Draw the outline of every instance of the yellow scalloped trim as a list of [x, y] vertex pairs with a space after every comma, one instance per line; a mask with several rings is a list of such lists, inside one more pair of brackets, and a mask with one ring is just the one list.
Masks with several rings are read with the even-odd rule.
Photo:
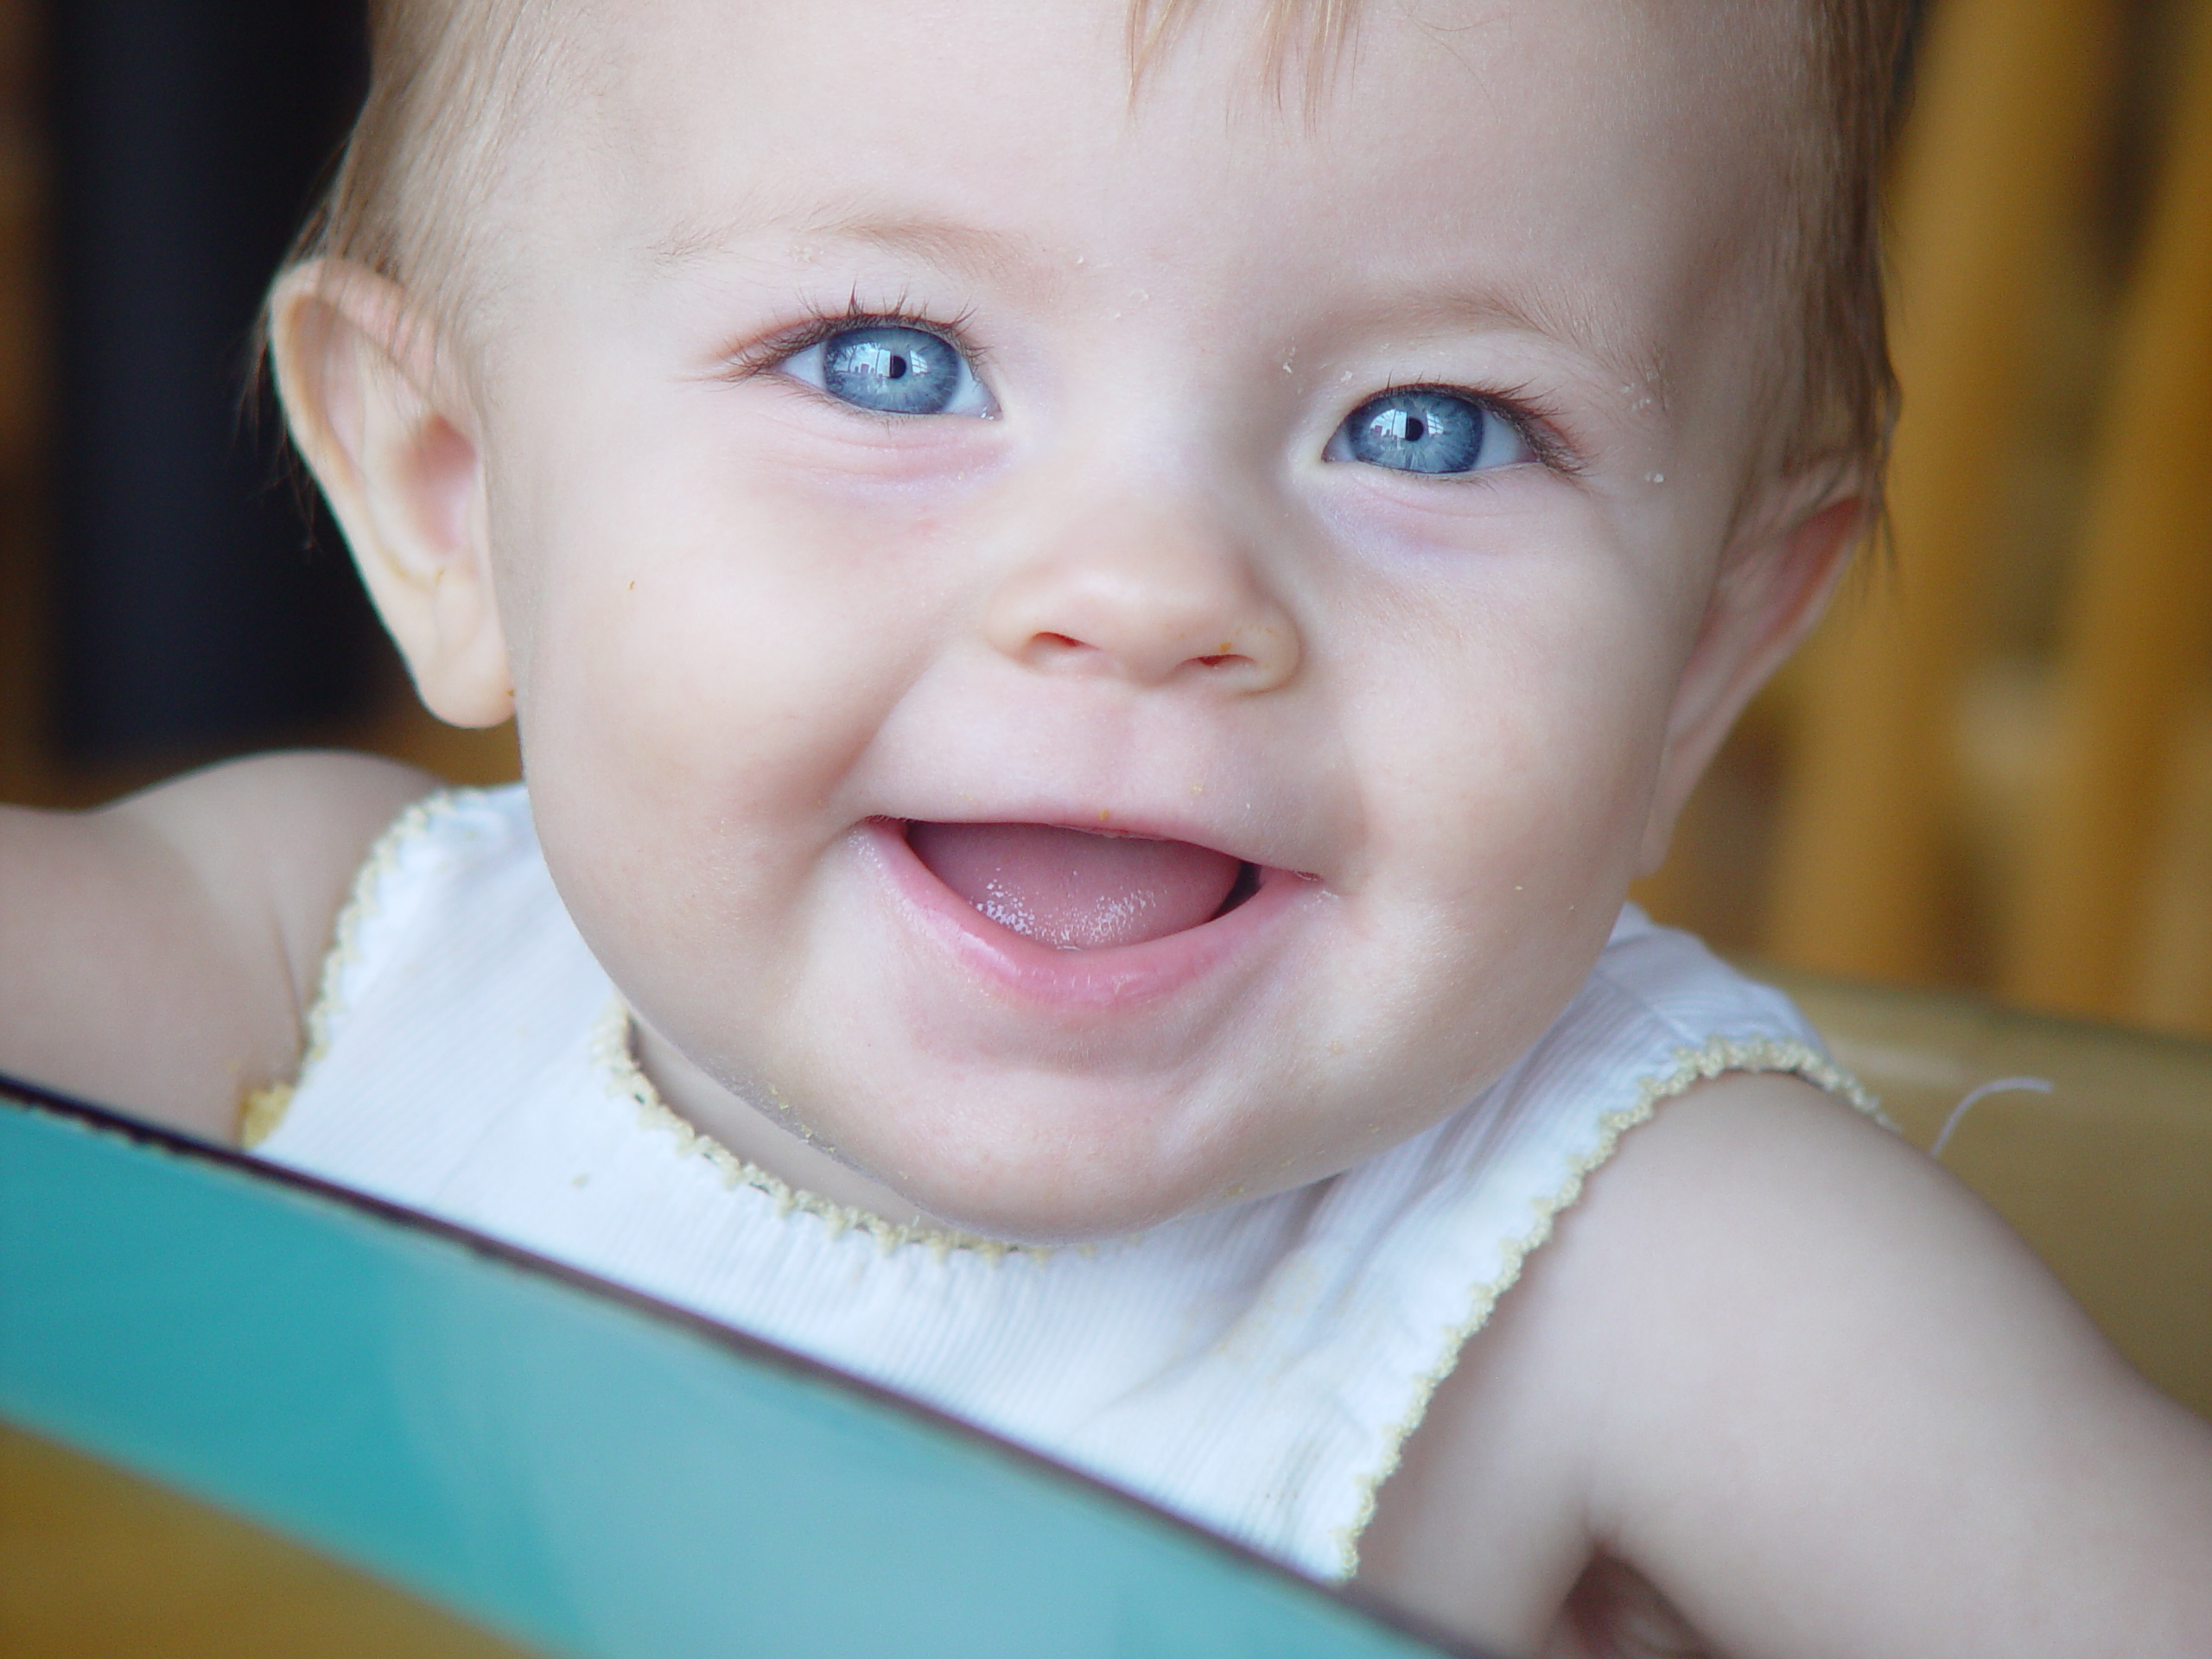
[[861, 1208], [840, 1205], [791, 1185], [733, 1152], [670, 1109], [636, 1060], [632, 1014], [619, 995], [612, 999], [594, 1027], [591, 1039], [591, 1060], [614, 1092], [636, 1106], [641, 1127], [671, 1136], [678, 1157], [702, 1157], [719, 1172], [726, 1186], [753, 1188], [771, 1198], [780, 1217], [799, 1213], [820, 1219], [833, 1241], [849, 1230], [868, 1234], [886, 1255], [904, 1246], [925, 1246], [942, 1262], [955, 1250], [979, 1255], [995, 1264], [1013, 1254], [1043, 1260], [1053, 1253], [1049, 1248], [1023, 1245], [931, 1226], [893, 1222]]
[[1454, 1370], [1465, 1344], [1485, 1325], [1499, 1300], [1517, 1280], [1529, 1256], [1549, 1239], [1558, 1218], [1578, 1200], [1589, 1175], [1611, 1158], [1626, 1132], [1649, 1119], [1661, 1104], [1700, 1083], [1729, 1072], [1788, 1072], [1815, 1084], [1894, 1132], [1896, 1126], [1880, 1111], [1878, 1101], [1820, 1050], [1796, 1040], [1716, 1039], [1698, 1048], [1677, 1048], [1672, 1072], [1640, 1078], [1633, 1102], [1601, 1117], [1595, 1147], [1573, 1162], [1569, 1178], [1552, 1197], [1537, 1202], [1535, 1224], [1525, 1236], [1507, 1244], [1503, 1268], [1492, 1281], [1477, 1288], [1467, 1318], [1447, 1334], [1440, 1363], [1420, 1380], [1409, 1413], [1384, 1436], [1384, 1452], [1370, 1473], [1360, 1480], [1361, 1501], [1351, 1522], [1337, 1533], [1340, 1579], [1349, 1580], [1357, 1574], [1360, 1539], [1373, 1516], [1380, 1490], [1397, 1468], [1406, 1442], [1423, 1419], [1436, 1389]]
[[248, 1152], [257, 1147], [280, 1126], [296, 1093], [295, 1084], [282, 1082], [247, 1092], [240, 1100], [238, 1111], [238, 1135], [240, 1146]]
[[347, 900], [334, 920], [333, 943], [324, 957], [316, 995], [307, 1016], [303, 1052], [294, 1079], [247, 1093], [239, 1103], [238, 1125], [240, 1145], [248, 1151], [257, 1147], [280, 1128], [299, 1088], [328, 1051], [337, 1020], [342, 1014], [340, 984], [345, 969], [359, 958], [359, 931], [375, 912], [380, 885], [397, 865], [403, 846], [425, 831], [438, 815], [483, 798], [486, 791], [448, 788], [435, 791], [406, 806], [372, 844], [355, 875]]

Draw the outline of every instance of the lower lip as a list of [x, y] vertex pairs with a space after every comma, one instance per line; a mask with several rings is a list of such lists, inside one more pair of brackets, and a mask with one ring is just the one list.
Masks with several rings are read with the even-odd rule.
[[941, 881], [914, 854], [899, 822], [871, 819], [859, 832], [860, 846], [885, 874], [899, 903], [925, 934], [941, 942], [957, 959], [997, 989], [1038, 1004], [1071, 1009], [1113, 1009], [1162, 999], [1210, 976], [1255, 946], [1300, 899], [1319, 890], [1316, 880], [1280, 869], [1262, 868], [1256, 890], [1239, 906], [1200, 925], [1140, 944], [1090, 950], [1062, 950], [1041, 944], [988, 919]]

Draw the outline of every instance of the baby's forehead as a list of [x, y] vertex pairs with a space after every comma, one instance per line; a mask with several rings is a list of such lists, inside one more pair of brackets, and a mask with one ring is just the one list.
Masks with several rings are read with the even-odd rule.
[[801, 175], [824, 156], [919, 137], [932, 126], [976, 128], [1015, 142], [1008, 160], [1064, 127], [1115, 118], [1135, 129], [1178, 124], [1196, 166], [1223, 152], [1252, 158], [1356, 130], [1387, 129], [1417, 155], [1427, 135], [1493, 133], [1499, 122], [1521, 122], [1550, 144], [1580, 149], [1617, 143], [1627, 129], [1666, 128], [1665, 158], [1694, 166], [1711, 148], [1760, 143], [1774, 136], [1773, 102], [1802, 25], [1788, 0], [1431, 0], [1418, 10], [1361, 0], [831, 0], [805, 7], [713, 0], [610, 0], [588, 10], [589, 26], [563, 35], [590, 95], [562, 103], [563, 125], [670, 156], [696, 154], [718, 130], [784, 123], [776, 164]]
[[[1412, 201], [1440, 221], [1463, 217], [1460, 186], [1515, 170], [1552, 194], [1554, 213], [1692, 209], [1761, 171], [1776, 123], [1746, 89], [1770, 75], [1770, 58], [1711, 20], [1738, 8], [1649, 4], [1641, 0], [1440, 0], [1414, 18], [1395, 6], [1372, 5], [1324, 60], [1271, 61], [1263, 0], [1201, 0], [1170, 45], [1134, 61], [1127, 0], [845, 0], [833, 4], [731, 6], [726, 0], [624, 0], [601, 13], [595, 92], [558, 124], [606, 158], [609, 200], [664, 246], [701, 224], [830, 195], [894, 197], [959, 184], [1013, 207], [1035, 193], [1079, 200], [1205, 185], [1249, 204], [1249, 216], [1296, 208], [1348, 232]], [[1376, 179], [1403, 190], [1367, 203], [1345, 192]]]

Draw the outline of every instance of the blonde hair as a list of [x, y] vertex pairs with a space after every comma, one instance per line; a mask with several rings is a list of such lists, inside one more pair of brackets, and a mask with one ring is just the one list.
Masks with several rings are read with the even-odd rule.
[[556, 0], [368, 0], [370, 74], [367, 92], [329, 188], [296, 243], [287, 270], [315, 259], [344, 258], [408, 286], [418, 306], [442, 320], [456, 316], [471, 263], [471, 238], [453, 234], [453, 226], [474, 223], [498, 190], [516, 131], [543, 102], [557, 68]]
[[[477, 249], [451, 227], [478, 225], [501, 183], [515, 131], [556, 96], [580, 92], [573, 54], [562, 50], [588, 0], [370, 0], [370, 89], [331, 188], [287, 264], [331, 257], [359, 263], [406, 285], [429, 315], [458, 319]], [[1783, 224], [1773, 246], [1771, 278], [1784, 296], [1776, 384], [1766, 390], [1778, 416], [1778, 441], [1765, 462], [1785, 470], [1822, 461], [1880, 467], [1897, 398], [1886, 348], [1878, 193], [1910, 0], [1796, 0], [1800, 24], [1782, 96], [1800, 109], [1783, 162]], [[1358, 23], [1363, 0], [1262, 0], [1267, 70], [1280, 87], [1294, 70], [1302, 73], [1308, 107], [1318, 102]], [[1207, 0], [1130, 0], [1127, 37], [1133, 88]], [[1732, 0], [1763, 11], [1775, 0]]]

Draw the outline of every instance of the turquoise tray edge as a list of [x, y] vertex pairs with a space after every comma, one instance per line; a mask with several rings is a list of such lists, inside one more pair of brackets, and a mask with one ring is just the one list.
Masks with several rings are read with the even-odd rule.
[[548, 1652], [580, 1659], [895, 1653], [906, 1659], [1241, 1656], [1276, 1659], [1397, 1659], [1460, 1651], [1079, 1475], [793, 1355], [488, 1239], [39, 1091], [0, 1081], [0, 1415], [270, 1525]]

